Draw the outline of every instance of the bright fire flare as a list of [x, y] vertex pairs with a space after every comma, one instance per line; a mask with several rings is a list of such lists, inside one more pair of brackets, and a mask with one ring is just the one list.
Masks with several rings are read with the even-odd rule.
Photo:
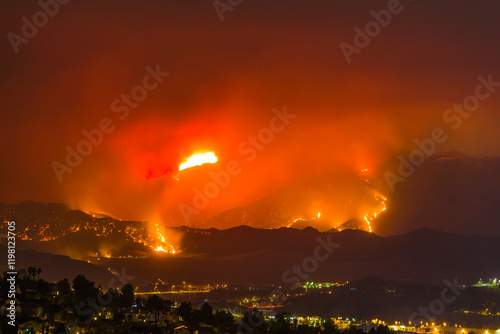
[[167, 250], [162, 247], [163, 246], [158, 246], [155, 250], [155, 251], [159, 251], [169, 253], [174, 254], [176, 253], [173, 247], [171, 246], [170, 245], [170, 250]]
[[200, 166], [206, 163], [215, 163], [219, 160], [218, 159], [214, 153], [215, 152], [207, 152], [203, 153], [197, 153], [186, 159], [186, 161], [179, 166], [179, 171], [181, 171], [185, 169], [197, 166]]
[[158, 246], [154, 249], [154, 250], [158, 252], [164, 252], [174, 254], [176, 253], [175, 248], [171, 245], [170, 244], [166, 245], [167, 249], [166, 249], [162, 246], [165, 245], [166, 241], [165, 237], [163, 235], [160, 231], [158, 224], [155, 224], [156, 228], [157, 235], [158, 239], [160, 239], [163, 244], [164, 245]]

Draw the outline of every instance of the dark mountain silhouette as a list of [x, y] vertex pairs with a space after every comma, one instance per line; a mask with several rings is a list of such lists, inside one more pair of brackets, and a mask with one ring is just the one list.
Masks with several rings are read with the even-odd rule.
[[[109, 282], [118, 282], [116, 279], [112, 280], [114, 276], [106, 268], [94, 265], [85, 261], [71, 259], [69, 256], [57, 255], [39, 252], [31, 250], [16, 249], [16, 260], [15, 267], [17, 271], [31, 267], [41, 268], [42, 272], [40, 277], [50, 282], [56, 282], [67, 277], [70, 281], [78, 275], [83, 274], [90, 279], [108, 289]], [[8, 271], [7, 264], [7, 256], [3, 256], [0, 265], [0, 272]], [[7, 247], [4, 245], [0, 245], [0, 250], [3, 254], [7, 254]], [[121, 268], [113, 268], [115, 272], [121, 274]], [[121, 284], [113, 283], [115, 288]]]
[[426, 227], [454, 233], [494, 235], [500, 235], [500, 214], [498, 210], [500, 203], [500, 158], [491, 158], [475, 159], [464, 155], [458, 152], [446, 152], [429, 157], [423, 165], [415, 168], [415, 172], [402, 183], [396, 184], [394, 193], [388, 195], [388, 210], [378, 217], [373, 225], [376, 233], [383, 235], [391, 235], [405, 233], [420, 228]]
[[[245, 226], [224, 230], [212, 230], [210, 235], [185, 233], [182, 243], [182, 252], [174, 256], [159, 254], [150, 258], [138, 259], [102, 259], [100, 265], [126, 266], [133, 274], [147, 281], [154, 281], [160, 278], [168, 278], [170, 282], [187, 280], [198, 283], [226, 283], [256, 285], [283, 284], [283, 275], [294, 266], [304, 267], [305, 259], [313, 260], [316, 248], [321, 247], [321, 243], [335, 243], [339, 246], [323, 261], [318, 261], [315, 269], [310, 272], [303, 271], [307, 280], [323, 282], [341, 282], [361, 278], [372, 275], [387, 279], [440, 283], [444, 280], [459, 277], [461, 281], [472, 283], [483, 277], [500, 277], [500, 237], [488, 236], [470, 236], [453, 234], [427, 229], [423, 229], [402, 235], [387, 237], [382, 237], [362, 231], [347, 230], [335, 233], [320, 232], [311, 228], [302, 230], [288, 229], [266, 230], [250, 228]], [[285, 277], [289, 278], [298, 276], [289, 272]], [[326, 254], [322, 249], [321, 255]]]
[[[15, 220], [19, 250], [31, 248], [39, 251], [69, 255], [76, 257], [106, 251], [109, 255], [134, 256], [147, 256], [142, 258], [102, 259], [97, 262], [100, 267], [126, 267], [142, 281], [154, 281], [160, 278], [179, 281], [257, 284], [282, 283], [282, 275], [293, 266], [302, 266], [304, 259], [312, 259], [317, 248], [327, 240], [340, 246], [307, 275], [307, 279], [322, 281], [344, 281], [375, 275], [385, 279], [399, 279], [437, 282], [455, 277], [471, 282], [480, 278], [500, 276], [500, 231], [497, 207], [500, 202], [500, 158], [474, 159], [455, 152], [432, 156], [389, 196], [387, 210], [371, 222], [375, 233], [361, 231], [364, 222], [360, 218], [349, 220], [337, 230], [319, 231], [314, 223], [321, 220], [312, 216], [301, 220], [303, 229], [288, 228], [264, 229], [241, 226], [220, 230], [214, 228], [200, 229], [189, 227], [167, 228], [183, 235], [176, 247], [179, 252], [173, 256], [152, 251], [152, 239], [144, 222], [124, 222], [108, 217], [95, 216], [76, 210], [70, 210], [62, 204], [24, 202], [16, 205], [0, 204], [0, 219]], [[297, 206], [315, 203], [307, 202], [307, 196], [313, 194], [316, 201], [323, 194], [334, 194], [341, 188], [332, 185], [334, 181], [321, 183], [319, 178], [311, 186], [304, 183], [244, 207], [234, 209], [213, 217], [212, 221], [222, 225], [241, 221], [269, 227], [288, 222]], [[355, 176], [363, 189], [366, 201], [377, 201], [367, 181]], [[6, 232], [6, 224], [2, 224], [3, 243]]]
[[[224, 230], [195, 230], [191, 228], [180, 228], [184, 233], [176, 255], [152, 252], [141, 258], [101, 258], [93, 263], [103, 268], [126, 268], [128, 273], [137, 277], [136, 285], [155, 281], [159, 278], [174, 283], [185, 281], [196, 283], [226, 283], [252, 285], [283, 284], [291, 285], [289, 279], [298, 275], [289, 272], [293, 266], [303, 268], [307, 263], [317, 263], [304, 272], [304, 280], [328, 282], [342, 282], [374, 275], [386, 279], [432, 282], [437, 283], [456, 277], [471, 283], [482, 277], [500, 277], [500, 237], [490, 236], [453, 234], [429, 229], [421, 229], [402, 235], [383, 237], [363, 231], [349, 230], [334, 233], [322, 232], [310, 227], [302, 230], [287, 228], [269, 230], [242, 226]], [[33, 260], [33, 256], [19, 249], [18, 259]], [[320, 261], [314, 259], [317, 254], [327, 256]], [[68, 263], [69, 268], [86, 272], [85, 268], [72, 268], [73, 264]], [[34, 241], [33, 246], [44, 245], [44, 241]], [[324, 248], [324, 244], [331, 244], [330, 253]], [[66, 267], [62, 267], [61, 278], [65, 276]], [[42, 257], [50, 255], [37, 254]], [[76, 233], [75, 238], [82, 235]]]

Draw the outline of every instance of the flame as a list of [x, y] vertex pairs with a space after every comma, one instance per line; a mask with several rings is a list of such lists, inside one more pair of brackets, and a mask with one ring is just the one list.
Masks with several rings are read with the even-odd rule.
[[369, 215], [365, 215], [364, 218], [364, 219], [367, 223], [369, 230], [370, 234], [372, 231], [372, 229], [370, 221], [373, 219], [367, 216]]
[[[161, 240], [162, 245], [157, 246], [154, 250], [158, 252], [164, 252], [168, 253], [175, 254], [176, 252], [175, 248], [170, 244], [166, 243], [166, 239], [162, 233], [160, 232], [160, 228], [158, 224], [155, 224], [156, 229], [157, 239], [159, 241]], [[168, 248], [166, 250], [164, 247], [164, 246]]]
[[305, 219], [301, 217], [295, 219], [290, 223], [285, 227], [289, 228], [295, 223], [299, 221], [309, 220], [313, 220], [320, 219], [321, 215], [321, 214], [319, 211], [317, 215], [318, 216], [312, 217], [309, 219]]
[[207, 152], [203, 153], [197, 153], [186, 159], [186, 161], [179, 166], [179, 171], [181, 171], [185, 169], [197, 166], [200, 166], [206, 163], [216, 163], [218, 160], [214, 152]]
[[382, 207], [376, 211], [371, 215], [365, 215], [364, 218], [368, 225], [369, 232], [372, 232], [372, 228], [371, 223], [373, 220], [373, 219], [377, 217], [377, 215], [386, 210], [386, 204], [387, 198], [384, 196], [378, 193], [375, 194], [375, 199], [382, 203]]
[[159, 251], [168, 253], [175, 254], [176, 252], [172, 246], [170, 244], [170, 250], [167, 250], [162, 247], [163, 246], [159, 246], [154, 250], [158, 252], [159, 252]]

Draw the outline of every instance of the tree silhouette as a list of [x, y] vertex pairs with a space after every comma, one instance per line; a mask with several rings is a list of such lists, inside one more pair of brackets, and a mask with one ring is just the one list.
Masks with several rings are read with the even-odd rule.
[[121, 289], [122, 294], [120, 300], [120, 306], [124, 308], [131, 308], [135, 297], [133, 285], [129, 283], [126, 283]]
[[[237, 327], [242, 326], [244, 333], [249, 333], [251, 332], [256, 334], [261, 333], [266, 331], [272, 332], [272, 323], [267, 331], [267, 324], [264, 320], [263, 314], [254, 308], [251, 313], [245, 311], [243, 318], [241, 321], [242, 323]], [[276, 317], [280, 316], [283, 317], [281, 313]]]
[[386, 325], [378, 325], [377, 328], [376, 332], [379, 334], [391, 334], [391, 332], [390, 328]]
[[37, 268], [31, 267], [28, 268], [28, 273], [34, 281], [36, 273], [37, 272], [36, 269]]
[[81, 300], [83, 301], [87, 299], [85, 298], [91, 297], [91, 298], [96, 296], [99, 289], [95, 288], [95, 283], [89, 280], [84, 276], [82, 275], [78, 275], [73, 281], [73, 288], [75, 292], [75, 296]]
[[163, 306], [163, 301], [159, 296], [155, 295], [150, 295], [146, 301], [146, 307], [149, 311], [153, 311], [154, 315], [154, 320], [156, 324], [156, 316], [157, 312], [161, 310]]
[[162, 312], [166, 313], [170, 313], [171, 312], [171, 308], [173, 304], [174, 303], [170, 300], [163, 300], [163, 305]]
[[192, 308], [191, 303], [182, 302], [178, 309], [177, 308], [177, 313], [185, 322], [189, 322], [191, 319], [192, 312]]
[[288, 315], [288, 313], [280, 313], [276, 315], [275, 320], [271, 322], [271, 326], [270, 327], [269, 332], [275, 334], [286, 334], [291, 333], [291, 328], [289, 321], [286, 319]]
[[66, 297], [71, 295], [72, 294], [71, 287], [67, 278], [64, 278], [64, 279], [58, 282], [56, 286], [57, 290], [59, 293], [61, 297]]
[[214, 317], [214, 319], [213, 324], [215, 328], [217, 328], [219, 333], [233, 332], [233, 328], [235, 327], [234, 319], [232, 315], [230, 313], [223, 311], [217, 311]]
[[[348, 329], [343, 332], [346, 334], [362, 334], [364, 333], [362, 329], [358, 329], [355, 325], [351, 325]], [[377, 329], [378, 331], [378, 328]]]
[[202, 305], [201, 310], [201, 315], [200, 313], [201, 318], [201, 322], [212, 325], [214, 320], [213, 309], [208, 303], [209, 302], [206, 302]]
[[323, 325], [323, 329], [322, 333], [325, 334], [337, 334], [338, 332], [338, 331], [335, 325], [331, 320], [332, 319], [327, 319]]

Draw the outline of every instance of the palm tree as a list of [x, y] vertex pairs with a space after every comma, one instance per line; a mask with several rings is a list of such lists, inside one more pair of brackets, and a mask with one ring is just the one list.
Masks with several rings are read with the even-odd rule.
[[37, 272], [36, 269], [37, 268], [31, 267], [28, 268], [28, 273], [32, 278], [34, 281], [36, 273]]
[[38, 280], [40, 275], [42, 271], [42, 270], [43, 269], [39, 268], [36, 270], [37, 274], [37, 275]]

